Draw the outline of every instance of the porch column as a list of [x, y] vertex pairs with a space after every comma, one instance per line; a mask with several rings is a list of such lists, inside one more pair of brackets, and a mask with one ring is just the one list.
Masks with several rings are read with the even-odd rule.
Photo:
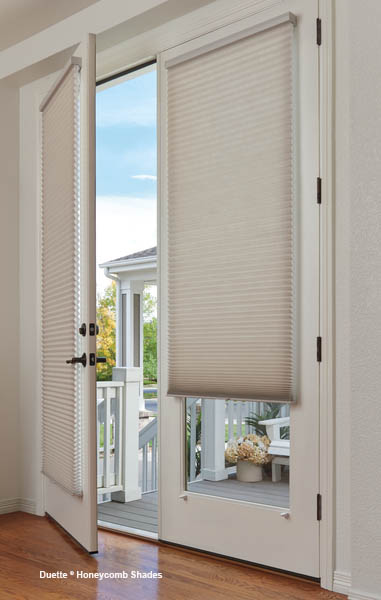
[[122, 439], [118, 441], [121, 445], [122, 475], [122, 482], [123, 490], [111, 493], [111, 499], [115, 501], [124, 503], [140, 499], [141, 497], [141, 489], [139, 486], [139, 399], [141, 372], [140, 368], [117, 367], [113, 369], [112, 381], [123, 381], [124, 385], [122, 399]]
[[223, 480], [228, 478], [227, 470], [225, 468], [225, 402], [221, 400], [206, 399], [202, 401], [202, 452], [203, 456], [202, 471], [202, 478], [206, 480], [215, 481]]
[[121, 335], [119, 346], [118, 364], [123, 367], [140, 369], [139, 410], [145, 411], [143, 391], [143, 301], [144, 281], [130, 280], [121, 280], [119, 306], [120, 311], [119, 324]]

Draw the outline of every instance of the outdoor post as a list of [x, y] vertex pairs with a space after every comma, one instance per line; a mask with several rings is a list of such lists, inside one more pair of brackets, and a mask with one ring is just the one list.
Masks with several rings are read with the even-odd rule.
[[121, 455], [122, 465], [122, 480], [123, 490], [111, 493], [111, 499], [115, 501], [126, 503], [141, 498], [141, 489], [139, 486], [139, 400], [141, 373], [141, 368], [118, 367], [113, 369], [112, 381], [122, 381], [125, 383], [122, 396], [122, 451]]
[[144, 281], [127, 279], [121, 281], [121, 298], [120, 307], [124, 314], [121, 315], [120, 324], [122, 329], [121, 342], [121, 366], [130, 368], [132, 367], [140, 369], [139, 407], [140, 412], [145, 412], [143, 389], [143, 303]]
[[202, 449], [203, 455], [202, 478], [206, 480], [215, 481], [223, 480], [228, 478], [227, 470], [225, 468], [225, 401], [212, 399], [204, 399], [202, 402]]

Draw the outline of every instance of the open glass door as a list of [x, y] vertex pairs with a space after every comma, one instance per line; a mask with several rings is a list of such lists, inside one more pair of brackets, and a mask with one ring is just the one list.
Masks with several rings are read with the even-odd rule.
[[96, 456], [96, 341], [95, 236], [95, 36], [89, 35], [87, 39], [77, 47], [70, 62], [40, 106], [42, 117], [41, 251], [42, 353], [42, 408], [43, 436], [42, 443], [45, 503], [45, 511], [89, 552], [97, 552]]
[[316, 179], [319, 173], [318, 134], [318, 49], [316, 45], [317, 0], [286, 0], [280, 8], [273, 8], [166, 51], [160, 56], [161, 154], [159, 267], [160, 395], [160, 539], [174, 543], [312, 577], [319, 578], [319, 524], [317, 512], [318, 493], [319, 365], [316, 354], [316, 341], [319, 334], [319, 209], [316, 203]]

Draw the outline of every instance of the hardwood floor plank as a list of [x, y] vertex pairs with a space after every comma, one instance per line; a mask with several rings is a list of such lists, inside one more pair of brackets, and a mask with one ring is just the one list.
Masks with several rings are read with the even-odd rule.
[[[339, 600], [345, 596], [323, 591], [317, 584], [295, 579], [168, 546], [105, 531], [99, 532], [99, 554], [90, 556], [86, 553], [69, 538], [57, 525], [45, 518], [22, 513], [0, 515], [0, 600], [186, 600], [225, 600], [229, 598], [241, 600]], [[126, 571], [159, 572], [163, 574], [163, 579], [77, 579], [70, 576], [66, 579], [40, 579], [40, 571], [83, 571], [87, 573], [110, 573]]]

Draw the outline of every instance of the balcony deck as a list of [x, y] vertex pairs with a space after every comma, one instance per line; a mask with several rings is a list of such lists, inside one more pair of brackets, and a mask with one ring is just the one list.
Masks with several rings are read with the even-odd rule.
[[[230, 475], [229, 479], [217, 482], [205, 481], [197, 481], [189, 485], [189, 491], [204, 494], [283, 508], [289, 508], [289, 487], [288, 476], [286, 472], [280, 482], [273, 483], [269, 477], [265, 475], [263, 481], [252, 484], [241, 482], [236, 480], [235, 474]], [[112, 501], [103, 503], [98, 505], [98, 518], [101, 525], [111, 524], [115, 527], [121, 527], [127, 530], [135, 529], [141, 532], [154, 534], [158, 533], [157, 491], [142, 494], [142, 499], [124, 504]]]
[[228, 479], [214, 482], [204, 480], [191, 483], [188, 487], [189, 491], [215, 496], [270, 506], [285, 508], [289, 508], [289, 480], [288, 473], [284, 473], [280, 482], [273, 483], [269, 475], [264, 474], [262, 481], [254, 483], [249, 483], [238, 481], [235, 474], [231, 474]]
[[158, 503], [157, 492], [150, 492], [142, 494], [142, 499], [123, 504], [123, 503], [112, 501], [98, 504], [98, 521], [100, 525], [110, 524], [116, 526], [121, 526], [129, 530], [134, 529], [143, 532], [157, 534], [158, 530]]

